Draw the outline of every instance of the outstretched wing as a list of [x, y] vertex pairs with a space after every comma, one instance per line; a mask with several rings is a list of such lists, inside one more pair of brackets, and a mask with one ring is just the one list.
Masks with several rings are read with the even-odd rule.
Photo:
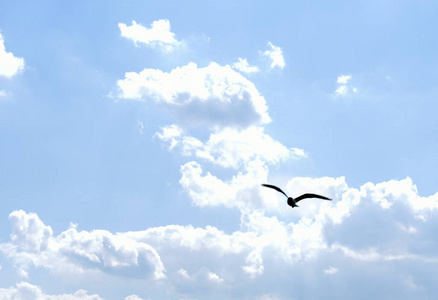
[[267, 184], [262, 184], [262, 186], [263, 186], [274, 189], [283, 194], [288, 198], [288, 196], [279, 188], [273, 185]]
[[331, 200], [331, 199], [320, 195], [308, 193], [304, 194], [294, 199], [295, 201], [296, 202], [297, 202], [304, 199], [309, 198], [317, 198], [325, 200]]

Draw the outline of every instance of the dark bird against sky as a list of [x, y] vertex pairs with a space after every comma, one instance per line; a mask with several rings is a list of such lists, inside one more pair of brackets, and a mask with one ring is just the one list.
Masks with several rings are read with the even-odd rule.
[[295, 204], [301, 200], [308, 198], [317, 198], [331, 201], [331, 199], [320, 195], [309, 193], [304, 194], [296, 198], [288, 197], [288, 195], [279, 188], [273, 185], [267, 184], [262, 184], [262, 186], [263, 186], [274, 189], [286, 196], [288, 198], [287, 201], [288, 205], [289, 205], [292, 207], [299, 207], [297, 206], [299, 205]]

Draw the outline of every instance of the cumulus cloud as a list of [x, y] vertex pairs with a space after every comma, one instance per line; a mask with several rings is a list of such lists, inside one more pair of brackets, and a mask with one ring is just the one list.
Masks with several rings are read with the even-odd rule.
[[236, 62], [231, 66], [235, 69], [242, 72], [247, 73], [255, 73], [260, 71], [258, 67], [256, 66], [250, 66], [246, 58], [241, 58], [239, 57], [237, 62]]
[[4, 38], [2, 34], [0, 34], [0, 76], [4, 76], [8, 78], [10, 78], [24, 70], [25, 63], [23, 58], [16, 57], [10, 52], [6, 52], [6, 49], [4, 43]]
[[[357, 189], [349, 187], [343, 178], [292, 178], [285, 187], [287, 193], [300, 193], [310, 187], [333, 198], [333, 202], [306, 200], [298, 210], [287, 209], [284, 197], [278, 197], [279, 210], [271, 213], [264, 207], [266, 201], [275, 206], [276, 198], [272, 195], [261, 194], [261, 187], [248, 185], [243, 191], [236, 188], [249, 182], [246, 177], [256, 177], [250, 170], [228, 182], [221, 181], [210, 174], [202, 175], [202, 169], [193, 161], [181, 168], [194, 168], [188, 174], [198, 173], [199, 178], [189, 183], [200, 185], [192, 188], [190, 197], [198, 205], [215, 205], [219, 201], [226, 206], [238, 208], [241, 212], [240, 229], [227, 233], [213, 226], [200, 227], [176, 225], [149, 228], [141, 231], [113, 234], [105, 231], [79, 232], [73, 227], [55, 237], [47, 226], [34, 214], [26, 214], [20, 211], [12, 213], [13, 232], [10, 242], [1, 244], [0, 248], [6, 257], [11, 258], [17, 267], [31, 266], [46, 268], [55, 271], [55, 265], [85, 270], [81, 276], [87, 276], [86, 270], [93, 267], [119, 277], [133, 276], [130, 272], [114, 272], [114, 269], [134, 266], [143, 270], [142, 264], [148, 264], [149, 274], [155, 272], [164, 273], [164, 264], [168, 273], [166, 287], [172, 286], [174, 295], [199, 295], [199, 290], [219, 292], [223, 297], [229, 291], [244, 287], [248, 283], [260, 285], [259, 293], [250, 298], [259, 298], [268, 291], [264, 286], [286, 297], [289, 293], [279, 287], [290, 280], [290, 273], [310, 272], [316, 276], [325, 276], [334, 275], [356, 286], [364, 280], [357, 272], [364, 273], [377, 280], [389, 280], [393, 278], [410, 278], [411, 283], [422, 282], [421, 271], [407, 274], [406, 264], [420, 265], [425, 270], [435, 270], [438, 259], [435, 250], [438, 245], [434, 237], [438, 216], [438, 193], [427, 197], [421, 197], [411, 179], [395, 180], [376, 184], [366, 183]], [[305, 283], [303, 278], [295, 276], [293, 289]], [[380, 266], [386, 269], [384, 278], [374, 269]], [[141, 278], [153, 281], [154, 276]], [[225, 285], [226, 289], [214, 290]], [[276, 281], [270, 280], [274, 273]]]
[[183, 129], [174, 124], [160, 129], [162, 130], [154, 135], [167, 144], [170, 150], [179, 147], [183, 155], [194, 155], [198, 158], [204, 159], [220, 166], [238, 168], [246, 165], [255, 159], [260, 159], [269, 164], [275, 164], [288, 159], [294, 159], [303, 158], [307, 156], [304, 150], [296, 148], [288, 148], [283, 145], [265, 133], [263, 127], [252, 126], [241, 130], [237, 129], [229, 128], [222, 129], [212, 133], [209, 138], [205, 143], [197, 139], [186, 134]]
[[338, 86], [337, 87], [333, 96], [336, 97], [346, 97], [351, 96], [359, 92], [358, 88], [350, 85], [349, 82], [352, 77], [351, 73], [348, 75], [344, 75], [338, 76], [337, 81]]
[[63, 232], [58, 236], [54, 236], [51, 227], [45, 225], [36, 214], [21, 211], [13, 211], [9, 217], [12, 224], [13, 232], [11, 236], [11, 242], [0, 244], [0, 251], [13, 260], [19, 274], [27, 277], [28, 270], [31, 266], [48, 268], [58, 272], [72, 271], [76, 273], [83, 273], [90, 269], [116, 275], [128, 274], [134, 277], [143, 278], [152, 277], [156, 279], [166, 278], [165, 269], [157, 252], [149, 245], [131, 240], [122, 235], [115, 235], [103, 230], [95, 230], [91, 232], [84, 231], [78, 232], [75, 225]]
[[[244, 172], [234, 175], [232, 179], [227, 181], [222, 180], [208, 172], [204, 173], [203, 169], [199, 163], [193, 161], [185, 164], [181, 167], [181, 172], [182, 176], [180, 180], [180, 184], [190, 197], [195, 205], [200, 206], [214, 206], [223, 205], [230, 208], [236, 207], [243, 211], [247, 207], [254, 208], [261, 205], [262, 198], [260, 196], [259, 188], [260, 182], [266, 182], [268, 170], [266, 165], [259, 160], [255, 160], [248, 163]], [[262, 205], [268, 209], [272, 209], [276, 205]]]
[[265, 124], [270, 122], [265, 99], [259, 93], [254, 84], [227, 65], [223, 66], [213, 63], [206, 67], [200, 68], [193, 62], [185, 66], [176, 68], [169, 72], [153, 69], [145, 69], [139, 73], [133, 72], [126, 73], [124, 79], [118, 81], [119, 92], [119, 98], [144, 101], [149, 99], [164, 107], [180, 122], [191, 125], [215, 127], [245, 127], [256, 124]]
[[50, 300], [104, 300], [97, 295], [88, 295], [86, 290], [79, 290], [73, 294], [48, 295], [43, 292], [39, 286], [33, 285], [26, 282], [20, 282], [22, 283], [17, 283], [15, 287], [5, 288], [0, 288], [0, 299], [4, 300], [27, 299]]
[[268, 47], [269, 45], [270, 49], [263, 52], [262, 53], [263, 56], [271, 62], [270, 67], [273, 68], [278, 67], [282, 69], [285, 67], [285, 63], [283, 55], [283, 52], [281, 48], [272, 44], [271, 42], [268, 42]]
[[161, 47], [164, 51], [169, 52], [173, 50], [178, 46], [181, 45], [181, 42], [175, 39], [175, 34], [170, 31], [171, 28], [169, 20], [165, 19], [155, 21], [151, 23], [151, 28], [147, 28], [137, 23], [133, 20], [131, 25], [129, 26], [123, 23], [119, 23], [118, 25], [122, 36], [131, 40], [134, 41], [135, 45], [142, 44], [153, 47]]

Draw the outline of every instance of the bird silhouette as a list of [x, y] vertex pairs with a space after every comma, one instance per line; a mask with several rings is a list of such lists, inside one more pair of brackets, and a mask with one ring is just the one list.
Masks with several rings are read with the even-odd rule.
[[279, 192], [286, 196], [288, 198], [287, 201], [288, 205], [292, 207], [298, 207], [298, 205], [296, 203], [304, 199], [309, 198], [317, 198], [331, 201], [331, 199], [320, 195], [310, 193], [306, 193], [298, 197], [294, 198], [290, 197], [278, 187], [273, 185], [267, 184], [262, 184], [262, 186], [274, 189]]

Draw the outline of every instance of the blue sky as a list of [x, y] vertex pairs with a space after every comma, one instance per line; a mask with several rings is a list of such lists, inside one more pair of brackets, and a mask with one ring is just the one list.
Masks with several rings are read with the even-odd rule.
[[[436, 111], [438, 67], [435, 11], [438, 7], [435, 1], [340, 1], [336, 3], [294, 1], [8, 1], [0, 4], [0, 299], [260, 299], [431, 299], [436, 293], [437, 242], [438, 202]], [[291, 196], [313, 191], [333, 198], [332, 202], [308, 200], [291, 210], [280, 193], [260, 187], [261, 182], [279, 185]]]

